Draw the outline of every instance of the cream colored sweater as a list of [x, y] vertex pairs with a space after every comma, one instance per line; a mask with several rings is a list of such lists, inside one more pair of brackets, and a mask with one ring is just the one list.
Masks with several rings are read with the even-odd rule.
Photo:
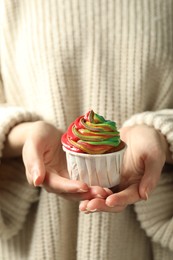
[[[173, 0], [167, 0], [54, 0], [0, 0], [1, 31], [0, 64], [1, 81], [0, 86], [0, 153], [1, 157], [6, 135], [15, 124], [25, 121], [35, 121], [40, 117], [65, 130], [70, 122], [80, 115], [91, 109], [109, 119], [117, 121], [119, 126], [145, 123], [158, 129], [165, 135], [170, 145], [170, 149], [173, 153]], [[0, 168], [0, 260], [7, 260], [114, 260], [173, 260], [173, 167], [165, 167], [160, 183], [147, 202], [141, 202], [129, 207], [123, 212], [118, 214], [98, 213], [86, 215], [79, 213], [78, 204], [64, 200], [53, 194], [49, 194], [44, 190], [39, 190], [28, 185], [25, 177], [24, 168], [20, 159], [1, 160]]]

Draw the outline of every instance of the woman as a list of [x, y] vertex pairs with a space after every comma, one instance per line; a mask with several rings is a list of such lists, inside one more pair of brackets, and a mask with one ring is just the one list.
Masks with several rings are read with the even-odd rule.
[[[141, 1], [105, 1], [53, 0], [47, 1], [7, 0], [1, 2], [2, 17], [1, 30], [1, 100], [0, 117], [1, 123], [0, 136], [1, 146], [0, 193], [0, 259], [85, 259], [94, 260], [102, 259], [115, 260], [138, 259], [144, 260], [157, 259], [173, 259], [172, 216], [173, 211], [172, 200], [173, 170], [172, 166], [173, 136], [173, 46], [172, 37], [173, 1]], [[116, 121], [121, 130], [121, 137], [127, 144], [128, 148], [124, 158], [121, 182], [118, 193], [99, 187], [88, 187], [85, 183], [69, 180], [64, 154], [61, 148], [60, 137], [71, 121], [91, 108], [99, 114]], [[78, 201], [82, 201], [79, 206]]]

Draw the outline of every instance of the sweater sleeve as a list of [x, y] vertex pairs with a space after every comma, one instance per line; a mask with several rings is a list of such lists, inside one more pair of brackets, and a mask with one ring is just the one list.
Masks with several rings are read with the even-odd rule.
[[[30, 207], [31, 203], [35, 202], [38, 198], [38, 190], [30, 186], [27, 181], [25, 175], [25, 170], [22, 161], [16, 158], [7, 160], [2, 158], [0, 166], [0, 237], [3, 239], [8, 239], [17, 234], [20, 229], [22, 229], [25, 220]], [[9, 106], [6, 104], [4, 105], [0, 105], [0, 157], [2, 157], [2, 152], [4, 145], [5, 140], [11, 128], [20, 123], [23, 122], [35, 121], [39, 119], [37, 115], [24, 109], [20, 107], [13, 106]]]
[[133, 115], [131, 118], [124, 122], [123, 126], [131, 126], [139, 124], [145, 124], [149, 126], [151, 126], [158, 130], [165, 136], [167, 141], [169, 145], [169, 148], [172, 154], [173, 154], [173, 109], [163, 109], [165, 110], [155, 111], [154, 112], [148, 111]]
[[[168, 248], [173, 251], [173, 239], [172, 235], [173, 231], [173, 165], [167, 165], [163, 168], [163, 172], [161, 178], [157, 187], [150, 195], [148, 201], [142, 201], [135, 204], [135, 210], [137, 214], [137, 217], [142, 227], [145, 231], [148, 236], [155, 242], [159, 244], [164, 248]], [[149, 111], [137, 114], [133, 116], [122, 125], [125, 126], [130, 126], [138, 124], [145, 124], [153, 127], [161, 132], [165, 136], [170, 148], [171, 153], [173, 153], [173, 109], [167, 109], [159, 111], [153, 112], [149, 112]]]
[[162, 175], [160, 181], [157, 187], [150, 196], [148, 200], [139, 202], [135, 204], [135, 210], [137, 214], [137, 218], [148, 236], [155, 242], [159, 244], [164, 248], [168, 248], [173, 252], [173, 235], [172, 237], [173, 231], [173, 167], [171, 171], [167, 169]]
[[14, 106], [9, 106], [5, 104], [0, 106], [0, 157], [2, 157], [2, 149], [3, 151], [4, 144], [6, 137], [10, 130], [11, 129], [16, 125], [23, 122], [37, 121], [39, 118], [36, 114], [28, 111], [20, 107]]
[[12, 159], [2, 159], [0, 167], [0, 176], [1, 174], [0, 181], [0, 235], [1, 239], [6, 240], [17, 234], [22, 228], [25, 222], [28, 213], [30, 209], [31, 204], [37, 201], [39, 196], [37, 189], [29, 185], [26, 179], [24, 166], [20, 158], [14, 158]]

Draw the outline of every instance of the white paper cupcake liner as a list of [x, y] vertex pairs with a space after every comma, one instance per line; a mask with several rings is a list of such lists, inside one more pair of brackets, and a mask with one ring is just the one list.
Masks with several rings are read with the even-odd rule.
[[82, 181], [86, 183], [90, 186], [99, 186], [106, 187], [110, 188], [116, 186], [120, 181], [120, 176], [123, 157], [126, 147], [119, 151], [112, 153], [95, 155], [80, 153], [73, 152], [63, 147], [63, 149], [66, 153], [67, 165], [68, 170], [70, 179], [74, 180], [78, 180]]

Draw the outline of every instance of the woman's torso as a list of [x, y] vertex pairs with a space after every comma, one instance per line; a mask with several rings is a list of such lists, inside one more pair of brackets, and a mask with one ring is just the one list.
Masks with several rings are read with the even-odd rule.
[[4, 1], [5, 12], [2, 21], [1, 73], [7, 101], [27, 108], [36, 111], [46, 119], [52, 121], [58, 126], [64, 128], [77, 116], [84, 113], [91, 108], [110, 119], [116, 120], [120, 126], [131, 114], [146, 110], [156, 110], [168, 107], [173, 107], [173, 16], [173, 0], [159, 1], [155, 0], [139, 1], [61, 1], [54, 0], [48, 1], [35, 0], [13, 1]]

